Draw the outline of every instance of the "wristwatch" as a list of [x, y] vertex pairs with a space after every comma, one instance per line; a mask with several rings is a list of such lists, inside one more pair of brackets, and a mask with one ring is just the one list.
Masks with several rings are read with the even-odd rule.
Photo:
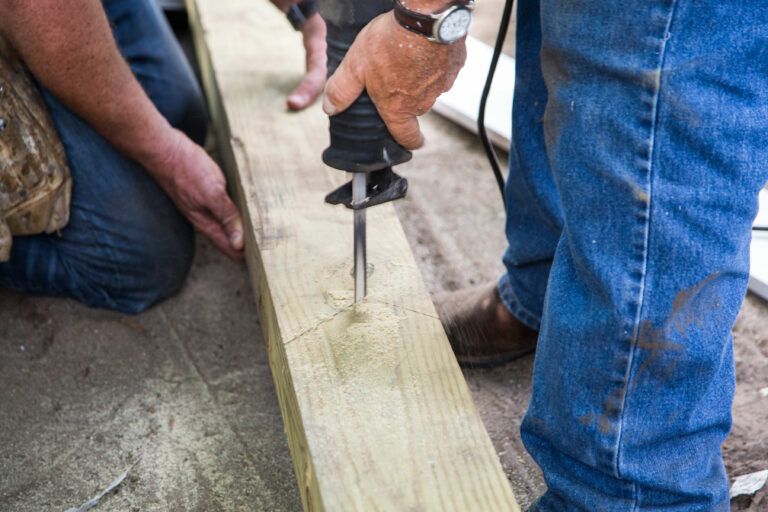
[[304, 0], [296, 4], [291, 5], [287, 13], [286, 14], [289, 21], [295, 30], [299, 31], [303, 28], [307, 21], [307, 19], [317, 12], [317, 8], [315, 0]]
[[431, 41], [443, 44], [451, 44], [465, 36], [468, 32], [473, 16], [474, 0], [454, 0], [444, 9], [436, 13], [430, 14], [424, 14], [410, 10], [399, 0], [394, 0], [394, 15], [399, 24], [408, 30], [424, 36]]

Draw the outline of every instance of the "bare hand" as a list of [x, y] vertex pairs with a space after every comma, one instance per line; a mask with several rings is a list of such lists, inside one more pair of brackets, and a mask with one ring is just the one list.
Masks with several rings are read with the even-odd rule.
[[310, 106], [321, 94], [325, 84], [327, 72], [326, 41], [326, 27], [324, 21], [317, 12], [307, 19], [302, 29], [303, 42], [306, 54], [306, 73], [302, 81], [287, 98], [287, 105], [290, 110], [298, 111]]
[[180, 210], [195, 227], [215, 244], [217, 248], [231, 258], [237, 260], [242, 258], [243, 242], [243, 225], [239, 211], [227, 194], [224, 175], [217, 165], [203, 149], [177, 130], [173, 130], [168, 152], [150, 171]]
[[466, 58], [465, 39], [460, 40], [450, 45], [434, 43], [401, 27], [394, 18], [392, 11], [377, 17], [360, 32], [341, 64], [326, 85], [323, 109], [329, 116], [346, 110], [365, 89], [373, 101], [394, 139], [407, 149], [418, 149], [425, 142], [416, 117], [429, 111], [439, 95], [451, 88]]

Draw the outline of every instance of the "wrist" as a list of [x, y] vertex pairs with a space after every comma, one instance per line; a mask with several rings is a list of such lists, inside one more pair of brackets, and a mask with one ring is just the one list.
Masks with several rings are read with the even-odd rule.
[[148, 172], [157, 178], [166, 177], [172, 174], [173, 162], [176, 158], [185, 142], [186, 137], [178, 130], [168, 124], [164, 127], [158, 127], [153, 138], [147, 140], [138, 151], [136, 159]]
[[448, 45], [455, 43], [467, 35], [473, 15], [474, 0], [453, 0], [443, 7], [429, 13], [419, 12], [413, 8], [427, 5], [414, 6], [410, 1], [406, 4], [404, 0], [395, 0], [393, 14], [396, 22], [404, 28], [432, 42]]
[[396, 18], [393, 11], [389, 11], [387, 15], [388, 20], [392, 27], [392, 30], [397, 34], [396, 36], [397, 40], [403, 43], [403, 45], [409, 49], [416, 48], [420, 49], [425, 48], [439, 47], [439, 45], [429, 40], [423, 36], [405, 28]]

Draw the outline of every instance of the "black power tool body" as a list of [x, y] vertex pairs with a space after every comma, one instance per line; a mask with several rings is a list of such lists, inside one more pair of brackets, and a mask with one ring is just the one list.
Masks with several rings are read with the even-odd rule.
[[[340, 204], [354, 210], [354, 250], [355, 302], [361, 300], [366, 295], [366, 285], [365, 208], [405, 197], [408, 185], [407, 180], [393, 172], [392, 167], [410, 160], [413, 154], [394, 141], [368, 94], [364, 92], [353, 105], [341, 113], [330, 117], [330, 145], [322, 154], [324, 163], [334, 168], [352, 173], [353, 177], [350, 182], [331, 192], [325, 198], [326, 202], [336, 205]], [[394, 3], [390, 0], [318, 0], [318, 10], [327, 25], [328, 76], [332, 75], [346, 54], [361, 29], [377, 16], [392, 9]]]

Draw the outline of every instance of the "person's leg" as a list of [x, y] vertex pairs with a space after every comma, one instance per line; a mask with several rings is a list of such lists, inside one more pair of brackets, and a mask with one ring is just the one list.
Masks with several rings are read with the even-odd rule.
[[[138, 312], [175, 293], [180, 287], [190, 266], [194, 249], [193, 230], [164, 193], [143, 168], [120, 154], [88, 125], [56, 100], [51, 94], [42, 90], [65, 148], [73, 177], [73, 187], [70, 223], [60, 234], [14, 238], [11, 261], [0, 265], [0, 286], [25, 292], [72, 297], [92, 306], [109, 308], [127, 312]], [[200, 92], [193, 75], [163, 17], [152, 0], [119, 0], [104, 3], [122, 53], [154, 103], [172, 124], [200, 143], [206, 129], [205, 111]]]
[[156, 0], [101, 0], [110, 20], [118, 47], [147, 94], [158, 109], [173, 126], [184, 132], [195, 142], [203, 145], [207, 131], [207, 114], [202, 94], [194, 73]]
[[506, 233], [509, 244], [504, 256], [506, 272], [497, 283], [442, 294], [437, 297], [435, 303], [458, 361], [464, 366], [493, 366], [513, 360], [534, 350], [539, 328], [550, 265], [562, 230], [562, 220], [558, 195], [546, 155], [542, 124], [547, 92], [541, 71], [539, 55], [541, 36], [538, 0], [519, 0], [517, 8], [517, 37], [516, 78], [509, 174], [506, 183], [507, 220]]
[[525, 445], [543, 471], [549, 489], [532, 510], [682, 511], [729, 510], [728, 487], [720, 447], [730, 428], [734, 377], [731, 329], [747, 288], [750, 226], [757, 210], [757, 194], [765, 181], [768, 156], [768, 13], [758, 1], [684, 0], [627, 2], [546, 0], [541, 3], [542, 40], [541, 59], [549, 96], [544, 118], [547, 154], [562, 201], [564, 228], [551, 269], [534, 369], [533, 395], [521, 429]]
[[497, 285], [501, 299], [513, 315], [532, 329], [539, 330], [549, 271], [562, 229], [563, 223], [559, 197], [546, 154], [542, 120], [547, 102], [547, 89], [543, 78], [539, 56], [541, 41], [541, 30], [539, 0], [518, 0], [516, 39], [516, 80], [514, 93], [512, 142], [510, 150], [510, 166], [505, 188], [507, 208], [506, 235], [509, 243], [503, 259], [506, 271]]

